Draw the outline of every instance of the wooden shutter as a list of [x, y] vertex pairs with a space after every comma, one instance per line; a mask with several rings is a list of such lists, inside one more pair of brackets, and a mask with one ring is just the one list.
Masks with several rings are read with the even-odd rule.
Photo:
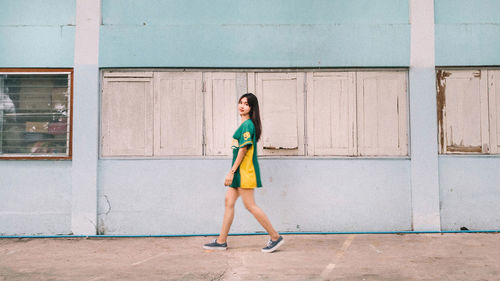
[[202, 155], [202, 127], [203, 105], [202, 82], [202, 72], [159, 72], [155, 74], [155, 96], [154, 94], [155, 111], [154, 150], [155, 156], [189, 156]]
[[125, 77], [107, 78], [105, 75], [102, 94], [102, 124], [101, 128], [102, 144], [102, 156], [152, 156], [153, 100], [153, 95], [152, 78], [135, 78]]
[[359, 72], [357, 75], [357, 117], [358, 139], [358, 150], [360, 155], [380, 156], [401, 155], [407, 155], [407, 145], [408, 141], [407, 132], [407, 99], [406, 72]]
[[[256, 73], [255, 78], [255, 85], [256, 95], [259, 101], [263, 130], [259, 147], [259, 153], [262, 155], [304, 155], [304, 79], [305, 73]], [[249, 78], [254, 76], [250, 73]], [[249, 85], [252, 80], [249, 79]]]
[[438, 114], [440, 150], [441, 153], [476, 153], [487, 152], [489, 139], [488, 129], [488, 106], [486, 77], [485, 72], [483, 76], [480, 70], [460, 70], [446, 71], [440, 70], [437, 75], [438, 91]]
[[488, 70], [488, 84], [489, 102], [490, 126], [489, 130], [490, 136], [490, 153], [494, 153], [496, 154], [500, 153], [500, 70]]
[[355, 72], [309, 72], [307, 75], [307, 127], [308, 135], [307, 139], [308, 155], [356, 155], [356, 97]]
[[232, 136], [239, 123], [237, 107], [238, 98], [243, 94], [247, 92], [247, 81], [246, 73], [210, 72], [204, 74], [204, 80], [206, 84], [206, 94], [205, 105], [206, 113], [205, 117], [206, 123], [206, 155], [213, 156], [226, 156], [231, 155], [231, 146]]

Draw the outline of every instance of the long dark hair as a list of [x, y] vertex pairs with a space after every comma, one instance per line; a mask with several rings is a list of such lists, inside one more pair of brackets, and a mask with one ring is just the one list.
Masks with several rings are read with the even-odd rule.
[[245, 93], [245, 94], [241, 96], [238, 102], [240, 102], [243, 98], [247, 98], [247, 101], [250, 108], [250, 118], [252, 121], [254, 125], [256, 133], [256, 142], [260, 139], [262, 128], [260, 117], [260, 113], [258, 101], [257, 97], [252, 93]]

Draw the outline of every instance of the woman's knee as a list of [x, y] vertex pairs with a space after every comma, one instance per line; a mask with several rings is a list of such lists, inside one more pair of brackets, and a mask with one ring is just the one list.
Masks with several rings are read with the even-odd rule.
[[228, 196], [226, 196], [225, 201], [225, 207], [228, 208], [234, 208], [236, 201], [237, 200], [232, 197]]
[[252, 203], [244, 202], [245, 208], [251, 213], [253, 213], [258, 210], [258, 206], [254, 203]]

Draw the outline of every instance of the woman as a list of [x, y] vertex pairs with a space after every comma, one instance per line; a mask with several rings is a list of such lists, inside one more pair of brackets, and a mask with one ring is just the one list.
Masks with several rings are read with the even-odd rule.
[[274, 228], [264, 212], [256, 205], [254, 198], [254, 189], [262, 186], [260, 178], [260, 172], [257, 157], [256, 145], [261, 135], [262, 129], [261, 125], [258, 101], [256, 96], [251, 93], [247, 93], [239, 98], [238, 108], [241, 119], [241, 124], [234, 134], [232, 146], [233, 155], [232, 167], [225, 179], [225, 186], [229, 186], [226, 193], [225, 202], [225, 210], [221, 232], [219, 236], [210, 243], [204, 245], [205, 249], [227, 250], [227, 236], [234, 217], [234, 207], [238, 197], [241, 197], [246, 208], [258, 221], [270, 235], [270, 239], [266, 246], [262, 250], [262, 252], [271, 253], [284, 243], [284, 240]]

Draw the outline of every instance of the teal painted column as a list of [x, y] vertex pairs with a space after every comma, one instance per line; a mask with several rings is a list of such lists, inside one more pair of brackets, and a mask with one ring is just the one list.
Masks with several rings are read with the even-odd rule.
[[437, 124], [435, 78], [434, 31], [434, 0], [410, 0], [411, 41], [409, 81], [410, 119], [411, 183], [412, 205], [412, 217], [413, 231], [437, 231], [441, 230], [440, 221], [439, 190], [438, 161]]
[[76, 13], [76, 24], [74, 64], [74, 89], [73, 112], [73, 150], [72, 173], [72, 222], [71, 227], [74, 235], [95, 235], [97, 227], [97, 174], [98, 152], [98, 122], [99, 72], [98, 63], [99, 29], [101, 18], [101, 0], [77, 0]]

